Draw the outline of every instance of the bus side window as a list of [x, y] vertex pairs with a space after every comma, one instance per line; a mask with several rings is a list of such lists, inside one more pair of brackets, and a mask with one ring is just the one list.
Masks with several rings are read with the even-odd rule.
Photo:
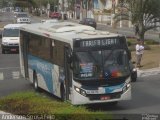
[[[42, 38], [39, 39], [39, 43], [38, 47], [39, 51], [38, 55], [42, 58], [48, 60], [50, 60], [50, 40], [47, 38], [42, 37]], [[46, 53], [47, 53], [47, 54], [46, 55]]]

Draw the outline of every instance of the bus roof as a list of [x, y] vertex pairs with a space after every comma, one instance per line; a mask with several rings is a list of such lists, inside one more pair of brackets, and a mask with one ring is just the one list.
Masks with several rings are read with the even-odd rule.
[[19, 28], [24, 25], [26, 24], [8, 24], [4, 26], [5, 30], [7, 28]]
[[40, 23], [28, 24], [20, 28], [21, 30], [36, 34], [50, 38], [56, 39], [62, 41], [72, 43], [70, 42], [74, 39], [84, 39], [97, 38], [112, 37], [121, 36], [121, 35], [113, 33], [110, 33], [106, 31], [95, 30], [95, 28], [89, 26], [83, 25], [77, 23], [67, 22], [57, 22], [53, 23]]

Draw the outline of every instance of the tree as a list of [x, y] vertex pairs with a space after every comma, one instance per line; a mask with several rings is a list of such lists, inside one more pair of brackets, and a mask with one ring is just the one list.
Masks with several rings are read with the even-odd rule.
[[118, 10], [118, 14], [117, 12], [114, 18], [115, 18], [115, 22], [119, 22], [121, 20], [129, 20], [131, 21], [133, 25], [137, 25], [138, 29], [139, 29], [138, 36], [140, 39], [144, 40], [144, 36], [146, 31], [159, 27], [160, 27], [160, 1], [158, 0], [121, 0], [121, 2], [118, 6], [117, 8]]
[[36, 2], [33, 0], [15, 0], [14, 3], [15, 8], [16, 6], [28, 8], [26, 7], [33, 7], [31, 6], [35, 7], [36, 6]]

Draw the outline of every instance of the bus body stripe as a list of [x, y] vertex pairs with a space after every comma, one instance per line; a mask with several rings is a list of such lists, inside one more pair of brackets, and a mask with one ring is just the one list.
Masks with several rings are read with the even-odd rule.
[[42, 75], [47, 87], [49, 91], [49, 92], [54, 93], [53, 89], [54, 91], [53, 85], [52, 74], [53, 64], [50, 63], [37, 57], [30, 55], [28, 55], [28, 60], [29, 68], [33, 69], [31, 70], [36, 70], [37, 74], [41, 74]]

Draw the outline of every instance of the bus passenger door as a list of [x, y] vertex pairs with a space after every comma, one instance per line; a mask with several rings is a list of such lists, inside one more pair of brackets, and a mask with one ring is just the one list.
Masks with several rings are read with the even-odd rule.
[[27, 35], [25, 33], [23, 40], [23, 58], [24, 62], [23, 60], [24, 64], [24, 69], [25, 73], [24, 71], [25, 75], [25, 78], [29, 79], [27, 78], [29, 78], [28, 67], [28, 40], [29, 42], [28, 38], [29, 39]]
[[66, 93], [66, 100], [69, 100], [69, 94], [71, 94], [70, 91], [70, 89], [72, 85], [71, 77], [70, 66], [69, 60], [70, 50], [71, 52], [70, 48], [66, 47], [64, 49], [64, 62], [65, 76], [65, 81], [66, 91], [65, 89]]

